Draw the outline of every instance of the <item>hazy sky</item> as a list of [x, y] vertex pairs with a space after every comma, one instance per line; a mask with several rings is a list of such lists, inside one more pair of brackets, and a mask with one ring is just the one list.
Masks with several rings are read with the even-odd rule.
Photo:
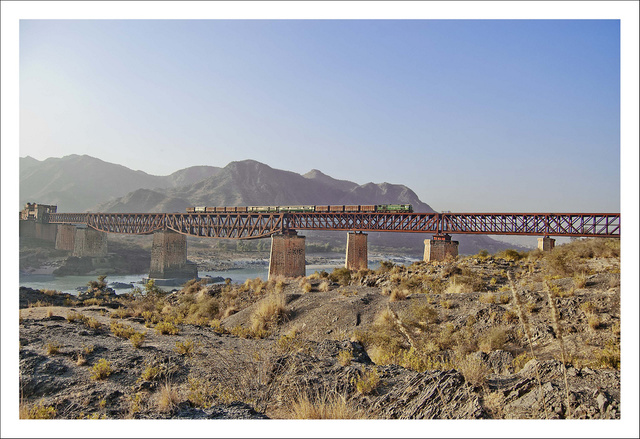
[[336, 178], [362, 183], [383, 181], [407, 185], [436, 210], [467, 211], [500, 211], [611, 212], [620, 210], [620, 28], [619, 20], [22, 20], [20, 24], [20, 155], [42, 159], [73, 154], [86, 154], [152, 174], [165, 175], [192, 165], [224, 166], [234, 160], [255, 159], [276, 168], [303, 173], [316, 168]]

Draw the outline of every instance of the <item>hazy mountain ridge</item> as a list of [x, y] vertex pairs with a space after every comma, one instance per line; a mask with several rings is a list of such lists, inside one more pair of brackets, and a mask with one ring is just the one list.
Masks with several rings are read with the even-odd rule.
[[167, 176], [154, 176], [138, 170], [132, 170], [124, 166], [107, 162], [87, 155], [70, 155], [60, 158], [50, 158], [40, 161], [30, 157], [20, 158], [20, 207], [29, 202], [58, 205], [60, 211], [71, 212], [80, 212], [85, 211], [98, 204], [104, 203], [116, 197], [122, 197], [138, 189], [154, 189], [189, 185], [215, 174], [220, 168], [209, 166], [196, 166], [177, 171]]
[[123, 197], [96, 206], [97, 211], [113, 212], [114, 210], [136, 212], [164, 212], [167, 204], [178, 205], [167, 200], [183, 200], [190, 206], [281, 205], [366, 204], [385, 203], [399, 203], [412, 204], [417, 212], [433, 212], [432, 208], [421, 201], [413, 191], [405, 186], [386, 183], [376, 184], [370, 183], [360, 186], [352, 182], [336, 180], [317, 171], [313, 177], [304, 176], [290, 171], [279, 170], [252, 160], [232, 162], [211, 177], [189, 186], [183, 186], [179, 188], [159, 189], [154, 190], [155, 196], [150, 196], [149, 191], [138, 190]]

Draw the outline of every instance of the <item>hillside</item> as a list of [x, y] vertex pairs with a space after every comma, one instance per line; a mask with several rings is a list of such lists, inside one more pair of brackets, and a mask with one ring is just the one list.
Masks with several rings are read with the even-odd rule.
[[20, 367], [21, 417], [113, 419], [367, 418], [380, 419], [618, 419], [625, 410], [620, 395], [620, 248], [618, 240], [585, 240], [558, 247], [552, 252], [520, 254], [514, 252], [465, 258], [446, 264], [383, 265], [379, 270], [320, 272], [306, 278], [211, 285], [191, 283], [167, 296], [150, 286], [141, 294], [116, 296], [98, 281], [87, 293], [76, 296], [25, 289], [20, 290]]

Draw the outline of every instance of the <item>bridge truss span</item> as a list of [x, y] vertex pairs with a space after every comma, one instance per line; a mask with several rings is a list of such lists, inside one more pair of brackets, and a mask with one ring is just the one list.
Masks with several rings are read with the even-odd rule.
[[441, 233], [464, 234], [528, 235], [551, 236], [596, 237], [620, 237], [620, 215], [616, 213], [612, 214], [556, 213], [520, 213], [516, 214], [510, 213], [489, 213], [485, 214], [469, 213], [442, 213], [441, 218]]
[[370, 213], [287, 213], [285, 219], [285, 227], [290, 229], [301, 230], [360, 231], [367, 231], [371, 232], [379, 231], [438, 233], [438, 213]]
[[345, 212], [310, 212], [268, 213], [245, 212], [237, 213], [51, 213], [48, 222], [60, 224], [84, 224], [94, 229], [110, 233], [137, 234], [149, 234], [159, 230], [172, 230], [181, 234], [199, 237], [231, 239], [257, 239], [292, 230], [360, 231], [365, 232], [410, 232], [436, 234], [469, 234], [591, 237], [620, 237], [620, 213], [435, 213]]
[[283, 214], [277, 213], [252, 213], [187, 213], [183, 214], [166, 214], [166, 227], [179, 233], [191, 236], [230, 239], [257, 239], [267, 237], [283, 231]]

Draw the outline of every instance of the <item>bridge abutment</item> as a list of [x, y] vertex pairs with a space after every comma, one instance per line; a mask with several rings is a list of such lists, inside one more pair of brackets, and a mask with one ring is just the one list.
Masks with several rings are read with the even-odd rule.
[[538, 239], [538, 248], [543, 251], [548, 252], [546, 251], [551, 251], [555, 246], [555, 242], [556, 240], [547, 236], [539, 238]]
[[277, 276], [294, 277], [305, 276], [306, 272], [305, 261], [305, 237], [296, 234], [296, 232], [289, 232], [284, 234], [272, 235], [272, 238], [268, 278], [271, 279]]
[[151, 252], [151, 261], [149, 275], [149, 279], [192, 279], [197, 278], [197, 265], [187, 262], [187, 243], [185, 235], [169, 230], [162, 230], [153, 233], [153, 242]]
[[347, 233], [347, 242], [346, 253], [345, 268], [352, 270], [368, 269], [368, 260], [367, 237], [367, 233], [352, 232]]
[[450, 257], [454, 258], [458, 256], [458, 251], [459, 241], [452, 241], [450, 235], [444, 234], [446, 235], [434, 235], [432, 239], [428, 239], [424, 240], [425, 247], [423, 260], [426, 262], [437, 261], [443, 261]]
[[107, 256], [107, 233], [87, 227], [88, 228], [76, 228], [73, 243], [73, 256], [78, 257], [103, 257]]
[[75, 244], [76, 226], [67, 224], [58, 224], [57, 227], [57, 233], [55, 243], [55, 250], [63, 250], [73, 252], [75, 249]]

